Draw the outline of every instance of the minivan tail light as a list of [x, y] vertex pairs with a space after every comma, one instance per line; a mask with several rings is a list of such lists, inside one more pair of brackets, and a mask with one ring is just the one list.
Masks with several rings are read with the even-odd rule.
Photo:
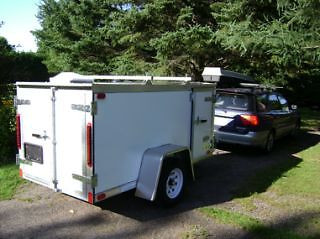
[[259, 120], [257, 115], [253, 115], [245, 114], [244, 115], [240, 115], [240, 117], [241, 121], [244, 126], [250, 126], [248, 125], [254, 126], [258, 126], [259, 124]]
[[88, 123], [86, 129], [86, 153], [87, 165], [90, 167], [92, 167], [92, 124], [90, 123]]
[[21, 118], [20, 114], [17, 114], [16, 117], [16, 141], [17, 147], [20, 151], [21, 147]]

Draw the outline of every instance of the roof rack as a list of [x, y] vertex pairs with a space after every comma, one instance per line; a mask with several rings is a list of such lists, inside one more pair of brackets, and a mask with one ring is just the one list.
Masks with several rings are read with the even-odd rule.
[[270, 90], [282, 89], [284, 87], [281, 87], [270, 85], [257, 84], [247, 83], [240, 83], [240, 86], [247, 88], [257, 89], [261, 89]]
[[148, 76], [137, 76], [115, 75], [81, 75], [76, 73], [70, 72], [62, 72], [54, 77], [50, 78], [50, 82], [55, 83], [90, 83], [97, 82], [101, 83], [105, 82], [112, 83], [133, 83], [150, 84], [153, 82], [167, 82], [186, 83], [191, 81], [191, 77], [170, 77]]

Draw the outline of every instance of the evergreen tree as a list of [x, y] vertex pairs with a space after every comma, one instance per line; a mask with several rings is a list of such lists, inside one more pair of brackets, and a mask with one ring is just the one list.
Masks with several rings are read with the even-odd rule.
[[216, 24], [210, 13], [210, 6], [208, 1], [173, 0], [125, 1], [95, 0], [45, 0], [41, 3], [38, 17], [41, 23], [42, 29], [34, 32], [38, 40], [40, 53], [46, 58], [46, 62], [51, 72], [66, 71], [75, 71], [83, 73], [107, 73], [130, 74], [170, 74], [179, 75], [188, 73], [198, 77], [204, 65], [214, 62], [218, 57], [217, 50], [212, 37]]
[[219, 30], [215, 33], [216, 41], [220, 43], [223, 49], [230, 52], [237, 59], [245, 59], [246, 65], [234, 64], [233, 59], [225, 59], [236, 68], [246, 68], [248, 72], [256, 75], [262, 80], [283, 84], [292, 79], [299, 78], [303, 75], [308, 74], [319, 74], [320, 53], [319, 46], [320, 39], [319, 30], [319, 26], [320, 2], [316, 0], [297, 0], [293, 1], [285, 0], [272, 1], [252, 0], [229, 0], [231, 1], [218, 2], [212, 4], [213, 14], [216, 18], [219, 25]]

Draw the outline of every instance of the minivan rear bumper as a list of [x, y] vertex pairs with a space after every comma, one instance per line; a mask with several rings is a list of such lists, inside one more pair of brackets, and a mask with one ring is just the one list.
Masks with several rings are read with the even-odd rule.
[[250, 132], [246, 134], [240, 134], [228, 132], [221, 131], [219, 130], [215, 130], [214, 133], [215, 140], [217, 143], [221, 142], [228, 143], [245, 145], [254, 146], [264, 146], [268, 133], [268, 131]]

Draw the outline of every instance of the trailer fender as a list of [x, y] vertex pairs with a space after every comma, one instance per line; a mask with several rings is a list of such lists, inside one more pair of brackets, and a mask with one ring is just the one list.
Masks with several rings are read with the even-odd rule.
[[187, 172], [192, 179], [194, 179], [194, 175], [192, 161], [190, 151], [188, 147], [170, 144], [165, 145], [149, 149], [144, 152], [142, 160], [136, 189], [135, 196], [152, 201], [156, 200], [156, 194], [161, 173], [162, 167], [164, 160], [185, 160]]

